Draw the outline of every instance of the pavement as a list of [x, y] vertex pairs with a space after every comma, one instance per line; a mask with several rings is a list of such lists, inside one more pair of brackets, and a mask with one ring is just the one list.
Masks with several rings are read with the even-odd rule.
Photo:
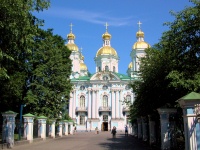
[[132, 136], [125, 136], [123, 132], [119, 133], [117, 133], [116, 138], [113, 138], [111, 133], [109, 131], [107, 132], [99, 132], [99, 134], [95, 134], [95, 132], [76, 132], [75, 135], [70, 135], [57, 138], [54, 139], [48, 138], [45, 140], [39, 140], [32, 142], [34, 143], [17, 144], [11, 149], [16, 150], [154, 150], [148, 146], [148, 144]]

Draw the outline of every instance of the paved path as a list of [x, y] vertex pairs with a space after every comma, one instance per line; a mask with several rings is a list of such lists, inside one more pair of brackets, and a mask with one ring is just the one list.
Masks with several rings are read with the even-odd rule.
[[116, 138], [112, 138], [112, 136], [110, 132], [101, 132], [98, 134], [93, 133], [95, 132], [78, 132], [74, 135], [72, 135], [61, 137], [63, 138], [50, 139], [44, 140], [46, 141], [35, 142], [31, 144], [18, 145], [13, 147], [13, 150], [151, 150], [150, 148], [141, 141], [131, 136], [126, 136], [126, 138], [122, 132], [117, 134]]

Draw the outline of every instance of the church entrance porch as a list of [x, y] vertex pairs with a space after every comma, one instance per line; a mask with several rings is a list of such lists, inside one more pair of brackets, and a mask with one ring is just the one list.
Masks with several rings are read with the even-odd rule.
[[103, 122], [102, 125], [102, 131], [108, 131], [108, 122]]

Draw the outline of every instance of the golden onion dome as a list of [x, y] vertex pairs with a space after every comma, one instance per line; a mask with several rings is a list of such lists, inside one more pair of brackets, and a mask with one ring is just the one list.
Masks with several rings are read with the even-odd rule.
[[75, 35], [73, 33], [69, 33], [67, 36], [67, 39], [70, 40], [74, 40], [75, 39]]
[[136, 34], [136, 37], [144, 37], [144, 31], [143, 33], [140, 29]]
[[113, 48], [109, 46], [105, 46], [103, 47], [102, 47], [97, 51], [96, 56], [105, 55], [112, 55], [117, 56], [117, 53], [114, 48]]
[[132, 49], [143, 49], [150, 48], [150, 46], [147, 42], [141, 41], [136, 42], [133, 46]]
[[133, 64], [132, 66], [132, 62], [130, 62], [128, 66], [129, 69], [132, 68]]
[[83, 63], [80, 63], [80, 70], [87, 70], [87, 66]]
[[69, 50], [74, 51], [79, 51], [79, 50], [76, 44], [71, 43], [67, 43], [66, 45]]
[[103, 39], [106, 40], [110, 40], [111, 39], [111, 35], [106, 31], [102, 36]]

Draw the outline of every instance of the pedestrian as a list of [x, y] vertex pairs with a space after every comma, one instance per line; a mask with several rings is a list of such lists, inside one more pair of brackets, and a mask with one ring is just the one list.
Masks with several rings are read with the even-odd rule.
[[128, 136], [128, 126], [126, 124], [125, 129], [125, 136]]
[[74, 135], [76, 131], [76, 125], [74, 128]]
[[114, 126], [111, 132], [111, 133], [113, 136], [114, 139], [116, 136], [117, 130], [116, 132], [116, 127]]

